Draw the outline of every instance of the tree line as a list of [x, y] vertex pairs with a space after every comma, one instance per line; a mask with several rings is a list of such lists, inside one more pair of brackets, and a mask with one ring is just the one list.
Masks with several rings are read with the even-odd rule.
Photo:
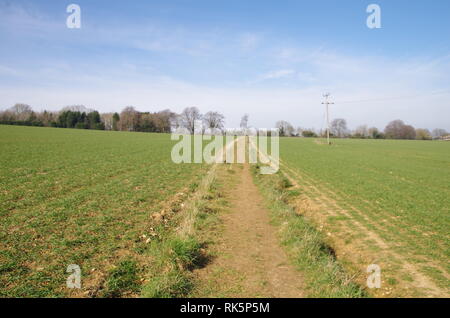
[[[178, 114], [168, 109], [155, 112], [139, 112], [132, 106], [127, 106], [119, 113], [100, 113], [95, 110], [87, 108], [83, 105], [67, 106], [58, 111], [47, 111], [35, 112], [28, 104], [15, 104], [14, 106], [0, 113], [0, 124], [52, 127], [86, 129], [165, 133], [169, 133], [181, 128], [191, 134], [208, 132], [213, 134], [225, 132], [225, 116], [217, 111], [212, 111], [202, 114], [197, 107], [188, 107]], [[330, 136], [337, 138], [388, 139], [413, 139], [424, 140], [439, 139], [450, 134], [444, 129], [434, 129], [431, 133], [428, 129], [418, 128], [406, 124], [401, 120], [391, 121], [382, 131], [375, 127], [370, 127], [362, 125], [353, 130], [348, 129], [346, 119], [338, 118], [332, 121], [330, 125]], [[282, 120], [275, 123], [275, 127], [279, 129], [279, 136], [318, 137], [326, 136], [327, 130], [320, 130], [300, 128], [296, 128], [287, 121]], [[240, 124], [240, 129], [248, 129], [249, 114], [245, 114], [242, 118]]]
[[221, 131], [224, 129], [225, 117], [218, 112], [210, 111], [203, 115], [196, 107], [187, 107], [179, 114], [173, 112], [168, 109], [155, 112], [142, 112], [138, 111], [132, 106], [127, 106], [119, 113], [100, 113], [95, 110], [87, 108], [82, 105], [69, 106], [65, 107], [59, 111], [46, 111], [36, 112], [28, 104], [15, 104], [14, 106], [4, 111], [0, 111], [0, 124], [32, 126], [85, 129], [145, 132], [169, 133], [178, 128], [184, 128], [190, 133], [196, 133], [196, 123], [200, 121], [203, 133], [207, 129], [211, 129]]
[[[413, 126], [405, 124], [402, 120], [393, 120], [387, 124], [383, 131], [380, 130], [376, 127], [369, 127], [366, 125], [362, 125], [353, 130], [348, 129], [346, 120], [341, 118], [333, 120], [330, 124], [330, 136], [336, 138], [348, 138], [371, 139], [408, 139], [425, 140], [440, 139], [450, 134], [444, 129], [437, 128], [430, 132], [428, 129], [420, 128], [414, 128]], [[276, 123], [276, 126], [279, 130], [280, 136], [317, 137], [325, 137], [327, 133], [327, 129], [323, 129], [317, 132], [314, 128], [309, 129], [299, 128], [295, 129], [289, 122], [282, 120]]]
[[97, 111], [81, 105], [63, 107], [60, 111], [49, 111], [35, 112], [29, 105], [23, 104], [17, 104], [12, 107], [4, 111], [0, 111], [0, 124], [51, 127], [65, 128], [86, 129], [128, 131], [153, 132], [161, 132], [163, 133], [171, 131], [171, 120], [176, 114], [168, 110], [153, 113], [149, 112], [138, 112], [131, 106], [125, 107], [121, 113], [103, 113], [101, 114]]
[[31, 106], [24, 104], [15, 104], [14, 106], [4, 111], [0, 112], [0, 124], [33, 126], [50, 127], [70, 128], [87, 129], [95, 129], [104, 130], [104, 125], [98, 111], [88, 109], [83, 106], [72, 106], [63, 108], [62, 110], [58, 112], [48, 111], [36, 112], [32, 110]]

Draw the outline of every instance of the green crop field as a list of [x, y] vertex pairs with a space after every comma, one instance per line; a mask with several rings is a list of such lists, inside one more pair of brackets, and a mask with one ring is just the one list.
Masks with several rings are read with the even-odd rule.
[[153, 134], [7, 126], [0, 126], [0, 296], [34, 297], [39, 296], [67, 296], [66, 279], [68, 275], [66, 271], [68, 264], [80, 264], [86, 286], [107, 279], [108, 270], [118, 264], [125, 268], [134, 267], [127, 258], [130, 254], [137, 260], [148, 246], [139, 236], [148, 232], [152, 212], [159, 211], [173, 195], [196, 185], [206, 170], [205, 165], [175, 165], [170, 158], [170, 151], [173, 143], [168, 134]]
[[[209, 251], [200, 238], [221, 237], [219, 211], [236, 203], [228, 191], [238, 184], [244, 169], [226, 164], [212, 167], [205, 164], [174, 164], [171, 159], [172, 142], [168, 134], [137, 133], [68, 129], [9, 126], [0, 126], [0, 297], [172, 297], [189, 296], [194, 287], [195, 278], [191, 271]], [[275, 214], [290, 251], [304, 275], [312, 275], [310, 295], [340, 295], [344, 297], [358, 297], [366, 295], [367, 265], [376, 264], [381, 267], [383, 289], [367, 292], [376, 297], [449, 296], [450, 218], [450, 143], [437, 141], [366, 140], [336, 139], [330, 147], [323, 140], [311, 138], [280, 138], [280, 173], [255, 178], [262, 194], [284, 212]], [[66, 288], [67, 267], [71, 264], [79, 265], [82, 272], [82, 289]], [[257, 204], [249, 198], [247, 204]], [[313, 250], [315, 254], [304, 257]]]
[[333, 145], [329, 146], [320, 140], [313, 139], [283, 138], [280, 143], [281, 163], [281, 170], [298, 184], [299, 191], [310, 204], [308, 216], [313, 220], [325, 226], [331, 241], [348, 257], [362, 255], [356, 262], [360, 265], [379, 262], [385, 276], [383, 281], [394, 288], [398, 285], [407, 286], [408, 282], [414, 282], [424, 288], [414, 290], [410, 295], [422, 296], [442, 288], [449, 295], [450, 269], [448, 261], [450, 254], [450, 142], [368, 140], [333, 140]]

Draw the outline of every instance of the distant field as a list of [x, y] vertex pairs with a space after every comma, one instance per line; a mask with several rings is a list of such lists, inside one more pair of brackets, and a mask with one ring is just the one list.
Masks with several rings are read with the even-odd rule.
[[[339, 253], [361, 268], [371, 263], [379, 263], [383, 272], [383, 283], [400, 293], [396, 296], [417, 295], [444, 295], [449, 296], [450, 272], [449, 260], [450, 256], [450, 142], [371, 140], [333, 140], [333, 145], [329, 146], [317, 139], [283, 138], [280, 143], [280, 149], [282, 161], [281, 170], [295, 181], [304, 197], [300, 210], [323, 227]], [[404, 288], [402, 293], [395, 286]]]
[[0, 126], [0, 296], [67, 296], [69, 291], [66, 287], [66, 269], [69, 264], [81, 265], [84, 286], [94, 285], [105, 276], [110, 268], [132, 254], [139, 258], [146, 246], [139, 237], [149, 225], [151, 213], [159, 210], [173, 195], [196, 184], [206, 170], [205, 165], [175, 165], [170, 158], [170, 151], [173, 144], [169, 135], [161, 134], [114, 132], [9, 126]]

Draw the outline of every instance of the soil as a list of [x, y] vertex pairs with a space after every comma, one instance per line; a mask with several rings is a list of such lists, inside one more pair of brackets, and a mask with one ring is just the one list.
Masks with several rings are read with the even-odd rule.
[[214, 252], [215, 258], [205, 267], [196, 271], [198, 282], [198, 291], [195, 296], [200, 297], [277, 297], [296, 298], [304, 296], [302, 275], [290, 264], [277, 236], [276, 228], [270, 222], [270, 212], [265, 208], [262, 196], [253, 182], [249, 165], [233, 165], [229, 178], [235, 181], [226, 183], [224, 196], [229, 203], [229, 210], [220, 215], [221, 229], [214, 245]]

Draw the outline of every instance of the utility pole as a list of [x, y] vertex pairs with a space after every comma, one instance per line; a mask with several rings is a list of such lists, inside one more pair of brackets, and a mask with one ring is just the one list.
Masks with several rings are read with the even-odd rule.
[[330, 142], [329, 134], [330, 130], [329, 115], [329, 106], [330, 104], [334, 104], [334, 102], [330, 102], [329, 99], [328, 99], [331, 94], [329, 93], [327, 93], [322, 96], [325, 97], [325, 101], [321, 103], [326, 105], [326, 109], [327, 125], [327, 141], [328, 145], [332, 144]]

